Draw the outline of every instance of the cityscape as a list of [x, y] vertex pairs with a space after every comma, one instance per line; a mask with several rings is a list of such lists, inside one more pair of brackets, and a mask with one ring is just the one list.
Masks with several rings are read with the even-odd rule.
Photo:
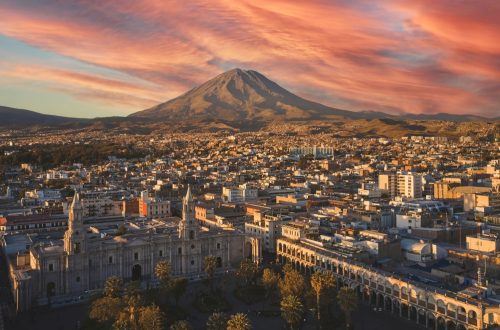
[[500, 4], [494, 1], [361, 1], [197, 1], [192, 2], [143, 0], [116, 2], [58, 1], [0, 2], [0, 101], [0, 330], [63, 329], [163, 330], [338, 329], [406, 329], [461, 330], [500, 329], [500, 92], [498, 69], [500, 30], [497, 20]]

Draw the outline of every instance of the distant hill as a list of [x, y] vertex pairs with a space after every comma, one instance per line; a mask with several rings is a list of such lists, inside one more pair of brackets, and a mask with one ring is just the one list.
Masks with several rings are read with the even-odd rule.
[[350, 118], [374, 118], [390, 116], [384, 113], [372, 112], [354, 112], [330, 107], [304, 99], [288, 91], [258, 72], [250, 70], [234, 69], [221, 74], [180, 96], [151, 108], [132, 114], [131, 117], [140, 117], [175, 120], [200, 119], [206, 119], [230, 121], [239, 121], [243, 120], [254, 121], [286, 121], [337, 118], [341, 117]]
[[89, 122], [89, 119], [82, 119], [51, 115], [43, 114], [29, 110], [0, 106], [0, 127], [17, 127], [21, 126], [42, 125], [57, 125], [75, 123], [82, 123]]
[[[142, 134], [160, 130], [181, 131], [248, 131], [265, 130], [271, 127], [278, 129], [286, 123], [297, 126], [301, 131], [307, 127], [334, 132], [346, 136], [402, 136], [408, 134], [436, 134], [452, 136], [476, 131], [480, 128], [484, 130], [499, 129], [499, 118], [485, 118], [473, 115], [457, 115], [445, 113], [431, 114], [411, 114], [391, 115], [381, 112], [366, 111], [358, 112], [338, 109], [304, 99], [288, 91], [258, 72], [251, 70], [234, 69], [221, 74], [197, 87], [173, 99], [150, 108], [134, 113], [127, 117], [108, 117], [89, 119], [84, 119], [47, 115], [31, 111], [0, 106], [0, 128], [59, 129], [82, 129], [86, 130], [126, 132]], [[169, 125], [174, 121], [177, 125]]]
[[381, 112], [368, 111], [358, 112], [338, 109], [304, 99], [290, 92], [256, 71], [239, 69], [238, 68], [223, 73], [195, 88], [175, 98], [148, 109], [131, 114], [129, 117], [139, 117], [160, 120], [178, 121], [207, 120], [231, 122], [238, 121], [244, 123], [280, 121], [302, 121], [320, 119], [378, 119], [389, 118], [397, 120], [427, 120], [450, 121], [492, 121], [500, 118], [490, 119], [473, 115], [457, 115], [445, 113], [431, 114], [410, 114], [392, 115]]

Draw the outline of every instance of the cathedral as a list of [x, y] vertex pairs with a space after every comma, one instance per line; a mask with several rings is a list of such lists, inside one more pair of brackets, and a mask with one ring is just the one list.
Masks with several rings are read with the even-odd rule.
[[194, 211], [195, 204], [189, 187], [183, 201], [182, 219], [172, 218], [146, 226], [137, 226], [122, 235], [100, 235], [83, 225], [83, 209], [78, 192], [76, 193], [69, 211], [68, 228], [64, 235], [63, 244], [45, 243], [37, 243], [30, 247], [25, 266], [11, 274], [18, 310], [27, 310], [33, 303], [42, 304], [79, 296], [88, 291], [102, 288], [107, 278], [111, 276], [121, 277], [125, 281], [140, 281], [144, 283], [154, 283], [155, 279], [154, 271], [157, 263], [162, 260], [170, 261], [173, 276], [181, 276], [194, 281], [205, 275], [203, 271], [203, 261], [206, 256], [214, 256], [217, 261], [218, 273], [236, 268], [244, 257], [255, 257], [260, 245], [253, 237], [246, 239], [244, 234], [233, 229], [204, 228], [195, 220]]

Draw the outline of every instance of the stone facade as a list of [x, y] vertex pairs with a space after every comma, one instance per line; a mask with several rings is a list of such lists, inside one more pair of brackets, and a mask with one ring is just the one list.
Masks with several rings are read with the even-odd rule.
[[[32, 303], [44, 304], [84, 294], [87, 290], [101, 289], [109, 276], [118, 276], [126, 281], [135, 280], [152, 284], [156, 281], [154, 271], [156, 264], [162, 259], [170, 262], [173, 276], [182, 276], [192, 280], [203, 277], [203, 259], [210, 255], [217, 257], [218, 272], [224, 272], [238, 266], [244, 257], [253, 257], [257, 261], [260, 246], [253, 240], [245, 240], [245, 234], [234, 230], [215, 228], [207, 229], [200, 226], [194, 216], [194, 202], [189, 188], [183, 202], [183, 218], [176, 224], [149, 227], [145, 229], [131, 231], [121, 236], [103, 237], [89, 233], [83, 225], [83, 208], [78, 194], [75, 195], [69, 214], [68, 229], [64, 234], [64, 245], [35, 245], [30, 248], [28, 262], [24, 267], [23, 286], [17, 286], [20, 290], [24, 287], [24, 292], [14, 294], [24, 301], [16, 301], [19, 310], [29, 309]], [[19, 280], [19, 271], [11, 275], [13, 282]]]
[[[483, 299], [471, 298], [461, 294], [425, 285], [366, 265], [362, 263], [339, 256], [335, 252], [315, 246], [311, 246], [303, 242], [286, 238], [279, 238], [277, 242], [277, 261], [283, 264], [288, 262], [294, 268], [306, 274], [310, 274], [316, 271], [332, 271], [337, 280], [337, 285], [349, 286], [355, 290], [361, 300], [415, 322], [430, 329], [441, 330], [465, 330], [493, 328], [500, 323], [500, 306]], [[480, 287], [471, 287], [470, 291], [481, 291]]]

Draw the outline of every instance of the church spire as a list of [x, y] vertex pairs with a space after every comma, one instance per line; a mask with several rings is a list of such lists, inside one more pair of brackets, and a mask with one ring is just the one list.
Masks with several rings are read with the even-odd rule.
[[83, 209], [80, 198], [80, 196], [79, 192], [75, 192], [75, 194], [71, 205], [71, 209], [73, 210], [78, 209], [78, 210]]
[[68, 228], [65, 234], [64, 241], [65, 251], [69, 254], [78, 254], [85, 251], [86, 245], [86, 240], [84, 228], [83, 223], [83, 208], [79, 192], [75, 192], [71, 205], [69, 209]]
[[188, 201], [192, 202], [193, 200], [193, 196], [192, 196], [190, 184], [188, 184], [188, 186], [186, 194], [184, 200], [185, 198], [185, 202]]
[[182, 219], [179, 225], [179, 234], [180, 238], [185, 238], [194, 239], [197, 235], [198, 229], [198, 225], [195, 219], [195, 205], [190, 185], [188, 185], [187, 191], [185, 197], [183, 198], [183, 202]]

